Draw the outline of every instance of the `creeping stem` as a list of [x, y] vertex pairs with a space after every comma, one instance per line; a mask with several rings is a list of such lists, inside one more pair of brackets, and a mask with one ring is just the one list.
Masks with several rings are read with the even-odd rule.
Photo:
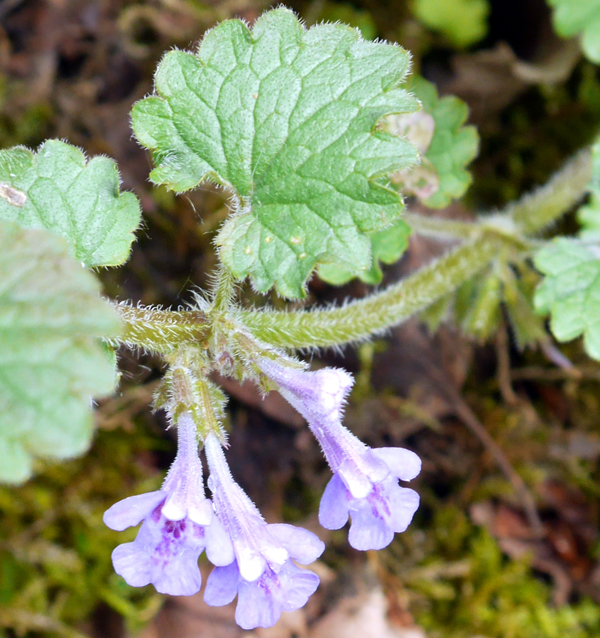
[[442, 239], [454, 239], [465, 240], [477, 238], [481, 233], [481, 224], [477, 222], [471, 222], [433, 217], [407, 212], [403, 216], [404, 221], [408, 223], [415, 235], [427, 236]]
[[498, 240], [485, 239], [465, 243], [423, 269], [378, 293], [341, 307], [301, 312], [242, 312], [241, 320], [257, 337], [273, 345], [290, 348], [330, 347], [366, 339], [372, 335], [399, 324], [455, 289], [486, 266], [502, 247]]
[[407, 214], [407, 219], [417, 234], [421, 234], [463, 240], [463, 243], [426, 267], [386, 289], [342, 306], [320, 310], [296, 311], [282, 311], [236, 310], [230, 306], [234, 280], [222, 271], [217, 287], [210, 316], [200, 310], [174, 311], [134, 307], [122, 304], [115, 305], [125, 324], [124, 336], [118, 342], [168, 355], [182, 344], [205, 342], [210, 334], [212, 321], [218, 321], [222, 313], [230, 311], [229, 317], [248, 327], [257, 337], [272, 345], [287, 348], [331, 347], [362, 340], [401, 323], [457, 288], [506, 251], [516, 256], [526, 254], [528, 250], [527, 236], [535, 235], [569, 211], [586, 193], [591, 176], [591, 152], [587, 149], [577, 154], [544, 186], [514, 204], [503, 213], [489, 217], [481, 216], [477, 222], [464, 222]]
[[198, 311], [175, 311], [144, 307], [135, 307], [122, 303], [113, 305], [120, 315], [124, 325], [123, 335], [112, 345], [122, 344], [132, 347], [139, 347], [154, 352], [166, 355], [174, 353], [182, 344], [202, 342], [206, 338], [209, 328], [209, 323], [205, 313]]
[[580, 151], [570, 160], [543, 186], [532, 193], [524, 197], [508, 208], [507, 213], [514, 221], [518, 232], [525, 236], [537, 234], [553, 223], [571, 209], [587, 192], [592, 176], [592, 157], [590, 148], [586, 148]]

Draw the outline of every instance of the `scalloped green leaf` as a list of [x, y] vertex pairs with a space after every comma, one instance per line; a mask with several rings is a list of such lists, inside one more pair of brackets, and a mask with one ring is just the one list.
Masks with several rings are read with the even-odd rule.
[[25, 228], [50, 230], [64, 237], [71, 246], [71, 254], [87, 267], [118, 266], [128, 259], [135, 232], [140, 222], [140, 208], [137, 198], [130, 192], [119, 193], [119, 174], [114, 161], [105, 157], [96, 157], [88, 161], [78, 148], [57, 140], [48, 140], [35, 153], [22, 146], [0, 151], [0, 220], [15, 221]]
[[486, 36], [488, 29], [487, 19], [490, 11], [490, 5], [488, 0], [414, 0], [412, 6], [413, 13], [424, 25], [443, 34], [449, 42], [459, 48], [468, 47], [480, 41]]
[[596, 63], [600, 63], [600, 0], [546, 0], [553, 9], [553, 24], [556, 31], [560, 36], [567, 38], [580, 36], [581, 47], [587, 58]]
[[590, 181], [589, 188], [590, 197], [588, 203], [581, 207], [577, 212], [577, 219], [581, 226], [579, 237], [587, 241], [600, 241], [600, 142], [597, 141], [592, 147], [592, 177]]
[[[359, 278], [365, 283], [373, 285], [380, 283], [383, 277], [383, 273], [379, 264], [381, 262], [388, 265], [396, 262], [406, 250], [411, 232], [411, 227], [402, 219], [397, 219], [390, 227], [377, 232], [370, 237], [371, 241], [373, 261], [371, 268], [359, 274]], [[320, 266], [318, 273], [320, 278], [333, 285], [343, 285], [355, 277], [352, 272], [339, 266], [329, 264]]]
[[120, 332], [119, 318], [109, 304], [100, 297], [99, 280], [72, 258], [70, 247], [64, 239], [46, 230], [25, 230], [15, 223], [0, 220], [0, 481], [19, 483], [30, 477], [34, 458], [67, 458], [83, 453], [89, 446], [93, 430], [91, 397], [111, 393], [116, 379], [115, 360], [108, 355], [99, 337], [117, 337]]
[[401, 196], [388, 186], [385, 177], [416, 162], [417, 150], [406, 141], [376, 129], [377, 122], [387, 114], [416, 111], [418, 104], [400, 85], [409, 67], [409, 54], [397, 45], [363, 41], [357, 30], [338, 24], [322, 24], [306, 30], [291, 11], [281, 8], [263, 14], [251, 30], [240, 20], [227, 20], [206, 34], [196, 54], [176, 50], [165, 55], [156, 72], [155, 95], [138, 102], [131, 113], [134, 131], [141, 144], [151, 150], [156, 167], [151, 174], [152, 181], [178, 191], [187, 191], [208, 180], [224, 185], [233, 196], [235, 213], [226, 221], [217, 238], [221, 258], [238, 279], [250, 276], [255, 287], [264, 292], [274, 286], [282, 296], [297, 298], [305, 295], [305, 283], [317, 264], [337, 264], [357, 275], [372, 267], [370, 236], [399, 217], [403, 207]]
[[439, 98], [435, 85], [422, 78], [418, 77], [413, 79], [411, 89], [422, 104], [423, 111], [433, 117], [435, 124], [432, 139], [424, 153], [425, 165], [429, 164], [435, 172], [439, 181], [437, 189], [431, 196], [421, 199], [425, 205], [432, 208], [444, 208], [454, 199], [462, 197], [472, 182], [472, 177], [465, 167], [477, 156], [479, 149], [479, 137], [476, 127], [471, 125], [464, 125], [468, 117], [468, 106], [456, 96], [446, 96]]
[[543, 248], [536, 254], [534, 262], [538, 270], [546, 276], [536, 292], [534, 300], [536, 309], [540, 314], [550, 314], [550, 330], [559, 341], [564, 342], [583, 336], [585, 349], [592, 358], [600, 360], [600, 248], [588, 246], [577, 240], [562, 237], [555, 240]]

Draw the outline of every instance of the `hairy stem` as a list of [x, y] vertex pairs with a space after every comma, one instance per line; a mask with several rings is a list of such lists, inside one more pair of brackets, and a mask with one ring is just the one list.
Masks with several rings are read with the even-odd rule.
[[221, 266], [218, 270], [217, 278], [213, 296], [213, 309], [217, 311], [226, 311], [231, 307], [235, 294], [235, 280], [233, 274], [225, 266]]
[[[285, 348], [332, 347], [366, 339], [404, 321], [454, 290], [483, 269], [504, 250], [521, 253], [529, 248], [523, 237], [539, 232], [562, 216], [585, 195], [591, 176], [591, 152], [587, 149], [579, 153], [543, 187], [523, 198], [503, 213], [475, 222], [464, 222], [427, 217], [408, 213], [405, 217], [417, 234], [466, 240], [463, 244], [414, 274], [382, 291], [342, 307], [311, 311], [238, 311], [237, 318], [266, 343]], [[125, 324], [125, 335], [115, 342], [168, 355], [172, 353], [182, 344], [204, 342], [211, 330], [211, 318], [201, 311], [173, 311], [139, 308], [118, 304], [117, 309]], [[225, 272], [221, 272], [212, 308], [227, 312], [234, 290], [233, 279]]]
[[416, 273], [376, 294], [337, 308], [304, 312], [241, 312], [241, 320], [259, 338], [275, 346], [290, 348], [332, 347], [366, 339], [375, 334], [399, 324], [455, 289], [486, 266], [506, 245], [501, 239], [486, 236], [481, 239], [463, 244]]
[[591, 153], [590, 149], [584, 149], [576, 155], [542, 187], [517, 202], [507, 211], [512, 217], [519, 232], [525, 235], [530, 235], [538, 233], [564, 215], [586, 194], [592, 174], [592, 164]]
[[209, 325], [206, 315], [200, 311], [176, 311], [139, 307], [134, 307], [124, 304], [113, 304], [124, 324], [124, 333], [113, 345], [123, 344], [133, 348], [138, 347], [162, 354], [170, 354], [176, 351], [181, 344], [201, 341], [205, 339], [208, 333]]
[[445, 239], [458, 239], [462, 240], [473, 239], [481, 235], [482, 231], [481, 225], [476, 222], [468, 222], [428, 216], [407, 212], [402, 217], [411, 227], [415, 234], [419, 235]]

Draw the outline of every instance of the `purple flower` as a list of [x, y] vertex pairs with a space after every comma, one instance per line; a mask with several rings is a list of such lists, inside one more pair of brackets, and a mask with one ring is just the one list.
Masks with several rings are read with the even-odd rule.
[[398, 486], [398, 479], [409, 481], [419, 474], [421, 466], [420, 458], [411, 451], [400, 448], [370, 449], [341, 424], [342, 409], [353, 381], [349, 374], [340, 369], [328, 368], [312, 372], [280, 364], [272, 359], [263, 358], [258, 361], [259, 368], [272, 380], [278, 384], [280, 393], [304, 416], [321, 446], [334, 475], [327, 486], [320, 505], [319, 520], [326, 529], [340, 529], [351, 518], [349, 542], [356, 550], [382, 549], [391, 542], [395, 533], [402, 532], [408, 527], [419, 504], [419, 496], [415, 491]]
[[212, 492], [216, 514], [233, 546], [235, 558], [229, 565], [215, 568], [208, 578], [204, 599], [209, 605], [216, 606], [228, 604], [238, 595], [235, 617], [237, 623], [245, 630], [274, 626], [283, 611], [290, 611], [303, 607], [319, 585], [319, 577], [312, 572], [296, 567], [291, 558], [305, 565], [312, 562], [324, 551], [324, 545], [312, 532], [286, 524], [267, 524], [253, 503], [231, 476], [221, 445], [212, 433], [205, 441], [205, 448], [210, 470], [209, 486]]
[[233, 548], [219, 521], [214, 515], [211, 501], [205, 497], [201, 463], [198, 453], [195, 424], [189, 414], [183, 414], [178, 421], [178, 450], [176, 458], [160, 490], [127, 498], [115, 504], [104, 513], [104, 521], [107, 526], [118, 531], [143, 523], [134, 542], [119, 545], [113, 552], [112, 558], [115, 571], [124, 578], [129, 585], [137, 587], [152, 583], [158, 592], [174, 595], [192, 595], [198, 592], [201, 586], [201, 576], [198, 566], [198, 557], [206, 547], [208, 559], [215, 565], [227, 565], [233, 561]]

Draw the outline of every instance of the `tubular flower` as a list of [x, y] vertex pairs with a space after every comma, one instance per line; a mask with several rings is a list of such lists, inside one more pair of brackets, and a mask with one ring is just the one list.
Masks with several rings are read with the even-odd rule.
[[235, 557], [228, 566], [214, 568], [208, 579], [204, 598], [208, 605], [217, 606], [228, 604], [238, 595], [235, 617], [237, 624], [247, 630], [259, 627], [269, 627], [275, 624], [283, 611], [292, 611], [303, 606], [318, 587], [319, 579], [315, 573], [296, 567], [291, 558], [305, 565], [312, 562], [324, 551], [324, 545], [312, 532], [286, 524], [267, 524], [253, 503], [232, 477], [220, 443], [212, 433], [205, 441], [205, 449], [210, 470], [209, 486], [212, 492], [216, 514], [233, 546]]
[[392, 542], [394, 534], [405, 531], [419, 505], [419, 497], [416, 491], [398, 486], [398, 479], [409, 481], [419, 474], [421, 466], [420, 458], [411, 451], [400, 448], [385, 448], [373, 449], [365, 445], [341, 424], [343, 406], [353, 382], [352, 377], [341, 369], [327, 368], [313, 372], [286, 366], [267, 358], [261, 358], [257, 363], [262, 372], [277, 384], [282, 395], [307, 421], [311, 430], [319, 442], [334, 475], [327, 486], [320, 505], [319, 520], [326, 529], [340, 529], [351, 518], [349, 542], [357, 550], [380, 549]]
[[104, 523], [112, 529], [120, 531], [143, 522], [135, 541], [119, 545], [113, 552], [112, 559], [115, 570], [131, 586], [144, 586], [152, 583], [158, 592], [174, 595], [192, 595], [198, 592], [201, 586], [201, 576], [198, 566], [198, 557], [206, 547], [208, 559], [215, 565], [228, 565], [233, 559], [233, 548], [219, 521], [214, 515], [211, 501], [205, 497], [201, 465], [196, 437], [196, 427], [189, 414], [183, 414], [178, 421], [178, 450], [176, 458], [160, 490], [126, 498], [109, 508], [104, 515]]

